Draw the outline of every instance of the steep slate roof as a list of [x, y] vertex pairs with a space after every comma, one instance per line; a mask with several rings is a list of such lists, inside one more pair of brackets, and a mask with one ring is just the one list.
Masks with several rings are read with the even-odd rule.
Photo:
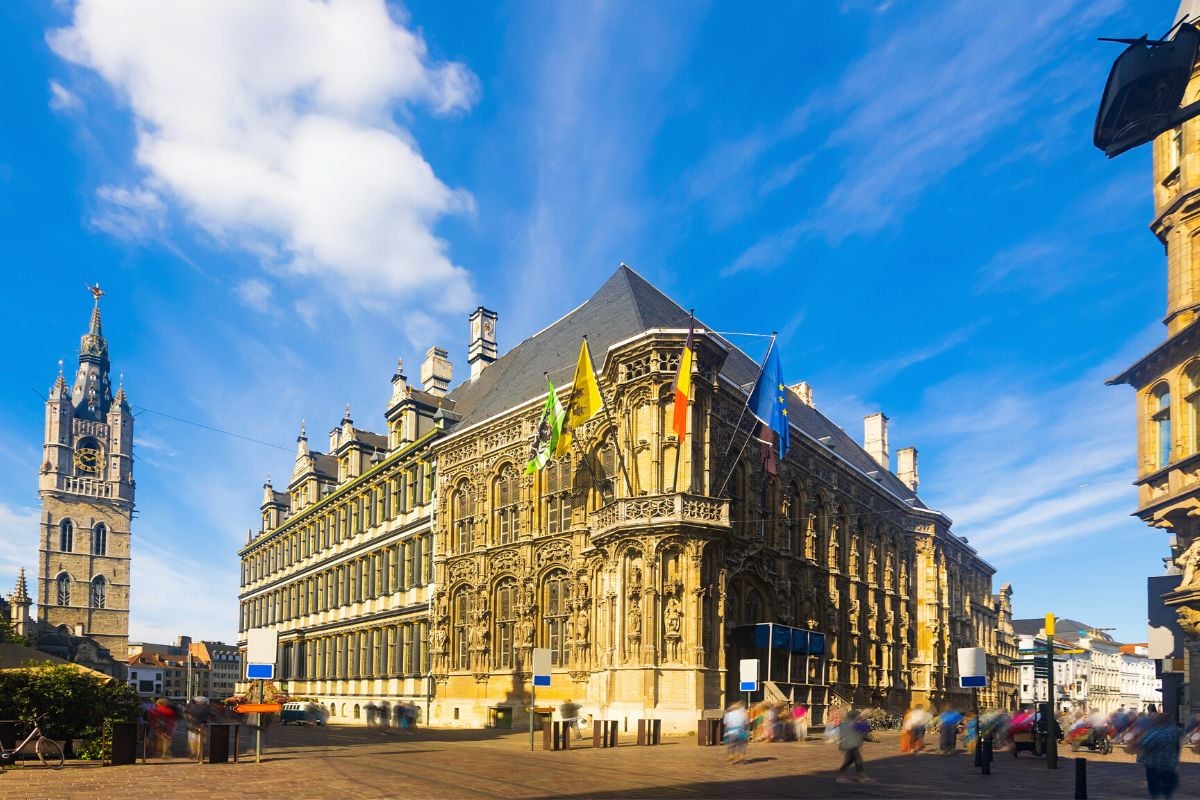
[[[689, 319], [688, 312], [623, 263], [592, 297], [548, 327], [519, 343], [495, 362], [484, 369], [476, 379], [462, 383], [449, 393], [456, 413], [462, 415], [459, 427], [471, 425], [545, 394], [545, 372], [558, 387], [571, 381], [582, 338], [586, 335], [598, 369], [609, 347], [654, 328], [685, 328]], [[790, 422], [815, 439], [829, 437], [835, 453], [863, 472], [878, 471], [878, 483], [903, 499], [916, 498], [913, 492], [889, 471], [882, 468], [854, 439], [825, 416], [787, 392]], [[720, 373], [748, 393], [759, 372], [759, 364], [725, 339], [721, 340], [730, 351]], [[697, 319], [697, 327], [712, 330]], [[926, 508], [918, 499], [912, 506]]]
[[[1057, 618], [1055, 624], [1055, 639], [1077, 641], [1081, 639], [1080, 630], [1089, 631], [1093, 630], [1092, 626], [1069, 618]], [[1012, 624], [1015, 633], [1022, 635], [1040, 635], [1045, 625], [1045, 618], [1035, 618], [1031, 619], [1014, 619]], [[1116, 641], [1104, 631], [1097, 631], [1094, 637], [1111, 642]]]

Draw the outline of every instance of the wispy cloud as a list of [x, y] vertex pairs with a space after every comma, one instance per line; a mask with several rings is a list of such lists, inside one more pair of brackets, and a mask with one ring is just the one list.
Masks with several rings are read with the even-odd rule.
[[[34, 507], [12, 505], [0, 502], [0, 574], [15, 582], [18, 567], [24, 567], [32, 582], [36, 584], [37, 564], [37, 543], [39, 539], [38, 512]], [[0, 586], [0, 592], [7, 594], [11, 589], [11, 584], [7, 586]], [[35, 587], [31, 583], [30, 592]]]
[[730, 263], [725, 275], [749, 269], [769, 269], [782, 263], [807, 236], [818, 235], [835, 242], [853, 234], [872, 234], [899, 222], [927, 189], [994, 141], [1002, 131], [1021, 146], [1046, 132], [1038, 125], [1033, 133], [1021, 130], [1037, 97], [1059, 97], [1056, 108], [1084, 109], [1079, 96], [1092, 89], [1069, 71], [1052, 69], [1063, 56], [1064, 31], [1085, 31], [1121, 7], [1115, 0], [1100, 3], [1059, 0], [1013, 7], [1005, 14], [980, 14], [978, 4], [963, 1], [938, 7], [936, 13], [914, 13], [904, 19], [888, 14], [889, 35], [846, 70], [838, 86], [827, 94], [834, 99], [819, 108], [819, 123], [833, 130], [821, 149], [823, 159], [840, 159], [840, 175], [810, 218], [763, 236]]
[[1136, 471], [1132, 449], [1134, 426], [1129, 393], [1102, 382], [1150, 345], [1160, 331], [1150, 329], [1116, 356], [1086, 369], [1080, 378], [1064, 384], [1048, 384], [1034, 376], [998, 370], [956, 376], [926, 390], [919, 413], [910, 417], [905, 433], [925, 451], [923, 496], [954, 518], [956, 532], [968, 536], [984, 557], [1006, 565], [1065, 552], [1040, 546], [1056, 543], [1056, 548], [1078, 546], [1078, 542], [1129, 525], [1128, 515], [1137, 503], [1131, 480]]
[[62, 114], [72, 114], [82, 109], [83, 105], [79, 97], [57, 81], [52, 80], [49, 82], [50, 98], [49, 104], [51, 109]]
[[[616, 269], [623, 260], [638, 267], [650, 250], [663, 247], [649, 233], [651, 187], [645, 187], [643, 170], [656, 132], [667, 111], [660, 95], [683, 61], [700, 14], [692, 6], [671, 11], [661, 4], [578, 3], [550, 5], [551, 19], [540, 22], [534, 35], [542, 49], [530, 66], [533, 97], [529, 115], [519, 121], [529, 130], [532, 189], [528, 211], [519, 222], [512, 268], [521, 278], [513, 283], [519, 288], [508, 301], [508, 319], [519, 330], [534, 330], [547, 322], [546, 309], [562, 307], [564, 285], [587, 286], [591, 281], [581, 280], [583, 271], [598, 277]], [[519, 59], [528, 60], [528, 48], [520, 49]], [[660, 240], [665, 234], [661, 228], [655, 232]]]

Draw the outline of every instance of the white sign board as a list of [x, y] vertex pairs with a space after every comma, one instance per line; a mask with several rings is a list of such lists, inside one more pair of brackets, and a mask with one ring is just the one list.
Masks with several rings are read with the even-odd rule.
[[983, 647], [970, 647], [968, 648], [958, 648], [957, 652], [958, 662], [958, 671], [960, 676], [969, 677], [987, 676], [986, 654]]
[[746, 692], [753, 692], [758, 690], [759, 659], [742, 659], [739, 663], [739, 690]]
[[547, 648], [534, 648], [532, 652], [533, 686], [550, 686], [551, 660], [551, 650]]
[[249, 629], [247, 633], [247, 651], [246, 660], [248, 664], [267, 664], [274, 665], [277, 659], [278, 641], [278, 632], [273, 629]]

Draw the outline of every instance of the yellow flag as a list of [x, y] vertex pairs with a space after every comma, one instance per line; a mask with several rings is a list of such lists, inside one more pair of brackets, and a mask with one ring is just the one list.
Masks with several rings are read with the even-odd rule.
[[556, 457], [568, 451], [576, 427], [585, 423], [602, 410], [602, 399], [593, 368], [587, 341], [585, 338], [582, 345], [563, 424], [555, 452]]

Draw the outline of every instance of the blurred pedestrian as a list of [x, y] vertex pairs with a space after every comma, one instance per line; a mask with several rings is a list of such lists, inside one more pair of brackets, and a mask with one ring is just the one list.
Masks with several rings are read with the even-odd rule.
[[740, 701], [736, 701], [729, 706], [724, 716], [724, 742], [728, 750], [728, 758], [731, 763], [737, 763], [744, 760], [749, 736], [749, 717], [744, 704]]
[[184, 713], [188, 731], [188, 738], [189, 754], [193, 760], [201, 760], [203, 756], [203, 737], [204, 729], [210, 721], [212, 713], [207, 697], [198, 696], [185, 706]]
[[152, 737], [152, 753], [160, 755], [165, 759], [171, 757], [171, 745], [177, 720], [177, 716], [169, 701], [163, 697], [159, 697], [149, 712], [149, 724]]
[[1160, 797], [1169, 800], [1178, 787], [1178, 764], [1180, 759], [1181, 733], [1178, 727], [1167, 714], [1159, 714], [1154, 717], [1152, 724], [1141, 736], [1135, 746], [1138, 752], [1137, 761], [1145, 767], [1148, 792], [1152, 800]]
[[808, 736], [808, 708], [802, 704], [797, 704], [792, 710], [793, 722], [797, 741], [803, 742], [807, 740]]
[[843, 760], [835, 780], [839, 783], [847, 783], [851, 780], [844, 773], [852, 765], [856, 768], [858, 782], [869, 783], [874, 782], [865, 773], [864, 763], [861, 751], [862, 745], [870, 731], [870, 724], [861, 718], [858, 711], [852, 709], [846, 715], [840, 727], [838, 745], [843, 754]]

